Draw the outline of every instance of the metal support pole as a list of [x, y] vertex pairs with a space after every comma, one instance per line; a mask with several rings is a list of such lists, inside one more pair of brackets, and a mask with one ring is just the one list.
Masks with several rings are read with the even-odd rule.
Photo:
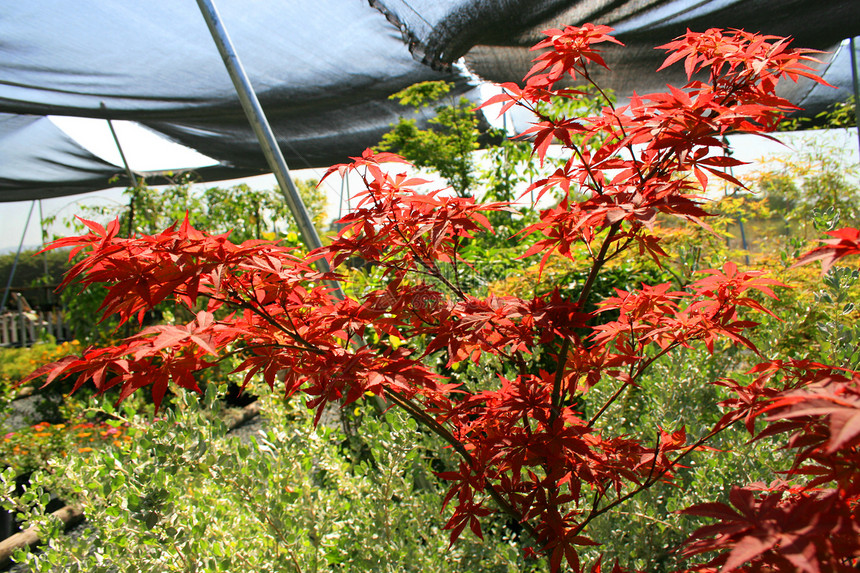
[[45, 228], [43, 210], [43, 204], [41, 199], [38, 200], [39, 208], [39, 223], [41, 240], [44, 277], [45, 283], [44, 285], [46, 293], [46, 301], [50, 307], [53, 305], [52, 289], [47, 287], [50, 277], [47, 253], [45, 250], [47, 246], [47, 233]]
[[344, 193], [345, 183], [347, 179], [347, 174], [341, 179], [341, 186], [339, 199], [338, 212], [338, 222], [342, 217], [344, 197]]
[[860, 71], [858, 71], [858, 66], [854, 36], [849, 41], [849, 46], [851, 58], [852, 74], [854, 97], [855, 118], [858, 138], [858, 152], [860, 155], [860, 79], [858, 79], [858, 75], [860, 75]]
[[25, 224], [14, 260], [2, 299], [0, 302], [0, 312], [5, 311], [13, 279], [15, 274], [25, 238], [34, 209], [37, 201], [33, 199]]
[[[234, 85], [242, 107], [256, 135], [266, 159], [276, 178], [290, 210], [296, 222], [305, 245], [312, 250], [322, 246], [320, 239], [298, 191], [290, 175], [289, 169], [248, 77], [247, 76], [212, 0], [196, 0]], [[316, 266], [322, 272], [327, 272], [331, 269], [325, 259], [317, 259]], [[331, 285], [337, 288], [335, 294], [342, 298], [342, 293], [338, 285]]]
[[[134, 235], [134, 227], [135, 205], [138, 193], [138, 182], [134, 173], [131, 169], [125, 155], [111, 120], [106, 117], [106, 120], [120, 156], [130, 182], [132, 191], [129, 203], [128, 236], [131, 239]], [[101, 101], [100, 105], [102, 110], [106, 113], [107, 109], [105, 104]]]
[[[130, 167], [120, 143], [117, 135], [111, 120], [105, 117], [114, 140], [132, 187], [137, 188], [138, 184], [135, 176]], [[100, 106], [103, 111], [107, 112], [106, 105], [101, 101]]]

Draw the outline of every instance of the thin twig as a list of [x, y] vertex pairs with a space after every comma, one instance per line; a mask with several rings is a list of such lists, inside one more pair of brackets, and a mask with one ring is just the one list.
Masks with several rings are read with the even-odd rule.
[[[599, 272], [604, 263], [610, 242], [621, 226], [621, 221], [612, 224], [588, 276], [577, 301], [577, 307], [582, 311], [587, 301]], [[552, 407], [550, 423], [554, 422], [560, 412], [560, 406], [564, 401], [564, 393], [561, 388], [565, 368], [567, 360], [567, 355], [570, 345], [570, 337], [566, 337], [560, 353], [552, 390]]]
[[642, 375], [647, 368], [655, 361], [681, 344], [676, 342], [671, 344], [652, 357], [648, 358], [645, 362], [641, 364], [637, 372], [621, 385], [619, 388], [601, 408], [589, 421], [585, 427], [592, 427], [597, 420], [621, 394], [629, 386], [638, 378]]
[[[454, 450], [466, 461], [470, 468], [476, 468], [475, 460], [459, 440], [440, 424], [409, 399], [389, 391], [386, 396], [434, 433], [442, 438], [451, 445]], [[522, 515], [508, 502], [488, 479], [484, 478], [484, 485], [490, 496], [499, 508], [517, 521], [536, 542], [540, 538], [531, 524], [524, 520]]]
[[583, 530], [588, 523], [600, 515], [607, 512], [654, 485], [658, 482], [686, 457], [688, 454], [697, 449], [707, 441], [725, 429], [730, 425], [723, 425], [712, 430], [693, 444], [689, 446], [656, 475], [645, 481], [638, 487], [596, 511], [592, 511], [576, 528], [571, 535], [576, 535]]
[[617, 510], [612, 512], [612, 513], [620, 515], [624, 515], [637, 517], [648, 520], [658, 523], [662, 524], [673, 529], [677, 529], [677, 525], [668, 522], [663, 520], [658, 519], [648, 515], [636, 512], [628, 512]]
[[562, 397], [561, 386], [562, 382], [571, 340], [569, 336], [566, 336], [559, 353], [558, 364], [555, 374], [552, 391], [551, 400], [551, 409], [549, 421], [550, 428], [561, 413], [561, 405]]

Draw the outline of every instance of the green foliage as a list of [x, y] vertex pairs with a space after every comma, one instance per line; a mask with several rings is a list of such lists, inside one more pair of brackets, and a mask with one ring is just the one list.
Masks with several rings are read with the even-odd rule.
[[[21, 392], [18, 383], [40, 365], [57, 360], [67, 355], [76, 353], [81, 351], [79, 342], [75, 340], [58, 344], [52, 340], [47, 340], [28, 348], [0, 348], [0, 425], [8, 430], [12, 429], [8, 425], [12, 416], [12, 403]], [[19, 423], [34, 423], [45, 419], [58, 421], [62, 419], [64, 407], [61, 395], [64, 390], [68, 391], [68, 387], [62, 384], [38, 393], [33, 410], [36, 419], [24, 419]], [[20, 465], [25, 463], [16, 458], [16, 453], [10, 450], [7, 441], [0, 443], [0, 459], [4, 460], [6, 465]], [[26, 439], [16, 438], [17, 442], [26, 442]], [[32, 388], [28, 388], [26, 392], [32, 392]]]
[[394, 99], [420, 113], [422, 108], [434, 105], [435, 116], [429, 119], [430, 129], [419, 129], [416, 119], [401, 118], [383, 138], [378, 146], [381, 150], [393, 151], [402, 155], [419, 167], [430, 169], [440, 174], [456, 192], [460, 196], [469, 196], [476, 185], [473, 152], [479, 148], [478, 118], [473, 110], [473, 104], [465, 97], [458, 98], [446, 97], [453, 85], [445, 82], [434, 81], [418, 83], [392, 95], [389, 99]]
[[860, 270], [843, 267], [832, 267], [823, 278], [824, 288], [815, 292], [816, 303], [820, 306], [826, 305], [830, 307], [821, 321], [816, 324], [821, 359], [840, 367], [856, 370], [860, 369], [860, 327], [857, 310], [860, 303], [857, 286]]
[[841, 155], [836, 149], [806, 149], [794, 157], [781, 169], [763, 174], [757, 182], [757, 190], [763, 194], [771, 211], [780, 213], [798, 231], [811, 233], [815, 231], [807, 224], [811, 221], [814, 212], [830, 211], [840, 219], [843, 225], [852, 225], [860, 221], [860, 210], [857, 205], [860, 198], [860, 187], [857, 182], [857, 168], [843, 164], [839, 159]]
[[708, 221], [719, 235], [724, 236], [727, 243], [736, 250], [742, 247], [745, 239], [748, 252], [744, 255], [770, 256], [779, 254], [786, 265], [790, 265], [808, 246], [808, 241], [818, 237], [823, 232], [846, 226], [860, 225], [860, 167], [853, 158], [845, 155], [845, 146], [852, 133], [835, 131], [827, 134], [811, 133], [796, 136], [790, 141], [796, 152], [789, 154], [780, 154], [764, 159], [760, 168], [741, 177], [751, 191], [738, 189], [717, 201], [711, 209], [725, 218]]
[[97, 311], [103, 299], [104, 294], [101, 289], [90, 286], [82, 289], [73, 284], [59, 294], [64, 308], [64, 320], [79, 339], [89, 343], [100, 343], [115, 339], [118, 321], [114, 319], [99, 321], [93, 318], [98, 316]]
[[[414, 422], [389, 413], [380, 418], [358, 411], [349, 413], [351, 426], [374, 436], [361, 460], [353, 457], [340, 432], [321, 424], [314, 430], [307, 409], [274, 397], [265, 399], [266, 431], [243, 441], [226, 434], [227, 428], [220, 420], [216, 391], [209, 390], [202, 406], [186, 396], [162, 419], [151, 422], [136, 417], [131, 420], [137, 434], [136, 440], [94, 451], [86, 458], [74, 454], [54, 460], [47, 473], [34, 477], [35, 486], [18, 499], [7, 489], [4, 504], [16, 508], [50, 540], [44, 553], [17, 554], [16, 560], [26, 560], [34, 572], [61, 571], [94, 573], [112, 571], [156, 572], [179, 571], [372, 571], [507, 572], [528, 571], [513, 540], [500, 523], [484, 544], [469, 538], [450, 549], [441, 528], [446, 519], [439, 511], [439, 497], [424, 468], [428, 451]], [[79, 541], [63, 536], [42, 514], [44, 487], [86, 507], [88, 533]]]
[[[181, 221], [187, 213], [192, 224], [214, 234], [230, 232], [233, 242], [241, 242], [250, 239], [275, 239], [297, 230], [283, 196], [277, 187], [264, 190], [253, 189], [244, 183], [228, 187], [212, 187], [199, 191], [193, 187], [191, 179], [185, 178], [174, 185], [163, 188], [152, 188], [142, 184], [136, 188], [128, 188], [125, 193], [129, 200], [129, 206], [119, 208], [112, 206], [88, 207], [84, 214], [85, 218], [96, 216], [102, 219], [120, 217], [121, 228], [128, 231], [130, 219], [136, 233], [151, 234], [157, 233], [177, 221]], [[322, 225], [326, 212], [326, 199], [324, 194], [317, 186], [317, 181], [299, 179], [297, 186], [312, 219], [318, 225]]]
[[852, 128], [857, 126], [857, 115], [856, 98], [852, 95], [843, 101], [835, 103], [831, 107], [812, 118], [804, 117], [794, 118], [784, 121], [780, 127], [781, 131], [794, 131], [808, 129]]
[[[47, 267], [47, 275], [52, 284], [59, 284], [64, 273], [68, 268], [68, 253], [61, 251], [49, 251], [39, 254], [37, 250], [23, 250], [19, 258], [13, 282], [13, 288], [33, 286], [43, 280], [46, 275], [46, 265]], [[15, 252], [0, 255], [0, 282], [4, 288], [8, 280], [15, 257]]]
[[28, 375], [38, 366], [55, 361], [69, 354], [80, 351], [80, 343], [76, 340], [58, 344], [53, 341], [47, 341], [28, 348], [0, 348], [0, 388], [9, 388]]
[[390, 96], [389, 99], [398, 100], [401, 105], [412, 107], [418, 109], [432, 105], [441, 101], [443, 97], [450, 93], [453, 83], [438, 81], [426, 81], [414, 84]]
[[[797, 151], [789, 156], [772, 159], [769, 163], [770, 167], [753, 175], [751, 179], [751, 188], [760, 193], [775, 218], [785, 220], [788, 227], [782, 231], [810, 238], [818, 233], [816, 226], [809, 224], [826, 213], [831, 220], [826, 226], [854, 226], [860, 222], [860, 167], [854, 159], [845, 158], [845, 140], [850, 134], [846, 131], [829, 140], [809, 134], [796, 139]], [[818, 221], [816, 225], [821, 226], [822, 221]]]

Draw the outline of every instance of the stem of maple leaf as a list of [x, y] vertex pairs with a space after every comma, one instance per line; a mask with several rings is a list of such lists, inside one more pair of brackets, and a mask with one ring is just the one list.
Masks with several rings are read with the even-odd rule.
[[630, 381], [626, 381], [620, 386], [600, 409], [593, 415], [591, 419], [587, 422], [586, 427], [592, 427], [596, 422], [616, 399], [620, 396], [623, 392], [631, 383]]
[[455, 235], [453, 238], [454, 247], [454, 251], [452, 259], [452, 264], [454, 276], [455, 283], [458, 290], [462, 291], [462, 287], [460, 283], [459, 277], [458, 258], [458, 252], [460, 245], [459, 237]]
[[591, 269], [576, 304], [582, 309], [587, 301], [594, 283], [602, 266], [606, 261], [606, 255], [613, 238], [620, 229], [622, 221], [617, 221], [610, 226], [609, 231], [602, 245], [594, 264]]
[[[261, 307], [256, 307], [249, 302], [242, 300], [240, 293], [229, 289], [234, 299], [226, 299], [210, 294], [200, 293], [200, 295], [229, 306], [233, 305], [250, 310], [274, 326], [294, 340], [304, 345], [301, 347], [294, 347], [287, 345], [282, 345], [283, 347], [309, 351], [318, 354], [323, 354], [323, 351], [312, 345], [297, 333], [287, 329]], [[297, 330], [288, 312], [284, 311], [284, 315], [294, 330]], [[187, 294], [187, 292], [177, 290], [178, 294]]]
[[[412, 251], [419, 263], [426, 268], [429, 274], [441, 282], [461, 299], [465, 301], [466, 297], [462, 290], [452, 283], [446, 278], [444, 276], [433, 261], [429, 263], [426, 261], [410, 246], [410, 251]], [[397, 233], [400, 233], [399, 228]]]
[[238, 348], [218, 357], [212, 364], [219, 363], [227, 359], [251, 350], [267, 348], [284, 348], [302, 351], [306, 350], [306, 348], [292, 345], [278, 344], [257, 344], [255, 345], [249, 345]]
[[645, 481], [648, 482], [653, 476], [654, 471], [656, 468], [657, 461], [658, 459], [661, 440], [661, 433], [658, 426], [657, 435], [655, 441], [654, 452], [651, 464], [648, 475]]
[[650, 477], [638, 487], [601, 508], [597, 510], [592, 510], [589, 514], [575, 529], [571, 534], [573, 536], [578, 535], [590, 521], [624, 502], [656, 484], [679, 463], [682, 459], [716, 435], [725, 429], [730, 426], [728, 424], [721, 427], [715, 428], [694, 443], [689, 446], [656, 475]]
[[[618, 120], [619, 129], [623, 139], [627, 139], [627, 133], [621, 120], [617, 113], [615, 105], [610, 98], [604, 91], [589, 75], [585, 64], [583, 61], [582, 72], [583, 77], [599, 92], [606, 102], [608, 107], [613, 111], [612, 116]], [[632, 161], [640, 180], [644, 185], [645, 178], [640, 168], [631, 144], [628, 143], [625, 147], [630, 154]]]
[[586, 427], [592, 427], [596, 422], [609, 407], [621, 394], [628, 387], [638, 378], [642, 375], [647, 368], [655, 361], [673, 349], [680, 345], [680, 343], [673, 343], [663, 350], [646, 360], [640, 367], [637, 372], [633, 375], [618, 388], [609, 399], [591, 419], [587, 422]]
[[393, 402], [426, 426], [435, 433], [441, 437], [447, 442], [472, 466], [474, 466], [474, 460], [471, 455], [465, 448], [462, 443], [443, 426], [437, 422], [410, 399], [402, 396], [394, 392], [387, 392], [386, 395]]
[[549, 425], [552, 426], [560, 414], [561, 410], [562, 397], [561, 386], [571, 340], [569, 336], [565, 337], [559, 354], [559, 360], [554, 379], [551, 398], [551, 410], [549, 420]]
[[588, 174], [589, 178], [594, 186], [594, 189], [599, 195], [604, 196], [603, 186], [597, 179], [591, 168], [584, 158], [579, 148], [576, 144], [571, 143], [569, 147], [576, 155]]
[[[277, 328], [291, 338], [295, 340], [303, 345], [302, 349], [320, 355], [324, 354], [324, 351], [314, 346], [300, 335], [287, 329], [277, 321], [261, 306], [256, 307], [249, 302], [243, 301], [240, 298], [237, 306], [250, 310]], [[284, 312], [287, 319], [292, 323], [289, 313]]]
[[628, 246], [632, 243], [633, 239], [632, 237], [628, 237], [626, 241], [618, 246], [614, 252], [606, 257], [605, 262], [611, 260], [622, 253], [622, 252], [626, 250]]
[[[434, 433], [449, 443], [452, 447], [468, 464], [473, 469], [476, 465], [474, 459], [459, 440], [440, 424], [409, 399], [389, 391], [386, 395], [396, 404]], [[517, 521], [536, 542], [539, 538], [537, 532], [530, 523], [524, 520], [522, 515], [514, 509], [489, 480], [485, 478], [484, 484], [490, 496], [499, 508]]]
[[[432, 276], [441, 282], [461, 299], [465, 300], [466, 296], [460, 289], [445, 278], [441, 273], [436, 265], [432, 260], [428, 263], [414, 248], [411, 240], [407, 238], [400, 227], [398, 219], [387, 212], [386, 216], [389, 222], [393, 224], [395, 230], [404, 242], [406, 247], [412, 254], [414, 258], [420, 265], [424, 267], [430, 276]], [[382, 208], [375, 195], [371, 195], [376, 206]], [[370, 189], [370, 185], [366, 178], [362, 176], [365, 186]]]
[[[600, 250], [577, 300], [577, 306], [581, 311], [587, 301], [599, 272], [606, 260], [607, 252], [614, 236], [621, 229], [621, 221], [617, 221], [610, 226], [609, 231], [601, 246]], [[551, 403], [551, 410], [549, 422], [551, 426], [560, 414], [561, 405], [565, 399], [561, 387], [567, 360], [567, 356], [570, 346], [570, 336], [564, 339], [559, 355], [558, 362], [553, 384]]]

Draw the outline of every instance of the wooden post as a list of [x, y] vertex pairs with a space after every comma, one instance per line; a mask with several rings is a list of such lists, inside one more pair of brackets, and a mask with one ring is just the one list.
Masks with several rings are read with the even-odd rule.
[[24, 313], [22, 297], [18, 296], [16, 298], [18, 310], [17, 316], [19, 323], [18, 325], [20, 334], [20, 338], [19, 342], [22, 348], [27, 346], [27, 332]]
[[59, 341], [59, 338], [54, 329], [51, 318], [51, 310], [47, 311], [39, 311], [38, 315], [39, 315], [40, 324], [44, 324], [45, 330], [48, 336], [52, 336], [55, 340]]
[[[26, 530], [15, 534], [0, 542], [0, 567], [6, 566], [9, 560], [16, 550], [26, 547], [32, 548], [41, 543], [37, 531], [35, 527], [31, 527]], [[82, 511], [78, 508], [71, 506], [66, 506], [50, 514], [62, 521], [66, 529], [69, 529], [83, 520], [84, 516]]]

